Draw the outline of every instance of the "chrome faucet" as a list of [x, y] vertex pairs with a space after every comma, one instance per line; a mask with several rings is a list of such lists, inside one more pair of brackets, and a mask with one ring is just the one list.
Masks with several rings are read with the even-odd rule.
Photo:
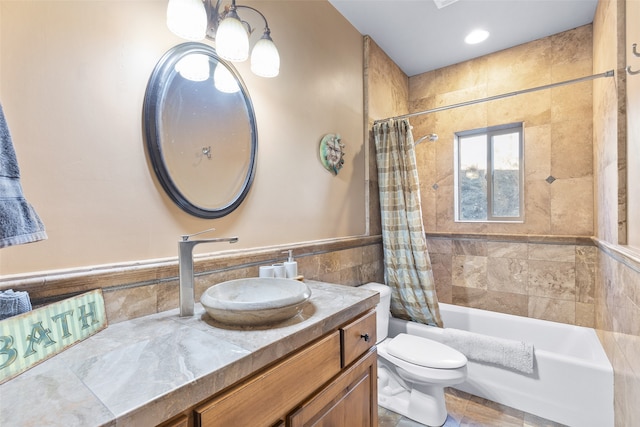
[[214, 228], [188, 235], [182, 235], [181, 239], [178, 243], [179, 255], [179, 287], [180, 309], [180, 316], [183, 317], [193, 316], [194, 312], [195, 300], [194, 273], [193, 248], [197, 245], [203, 243], [210, 243], [223, 242], [236, 243], [239, 237], [223, 238], [217, 238], [197, 240], [189, 240], [191, 237], [216, 230]]

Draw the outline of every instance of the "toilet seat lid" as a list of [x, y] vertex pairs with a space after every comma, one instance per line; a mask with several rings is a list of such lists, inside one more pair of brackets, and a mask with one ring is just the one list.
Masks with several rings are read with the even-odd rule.
[[437, 341], [417, 336], [401, 333], [389, 341], [387, 345], [387, 352], [393, 356], [408, 362], [424, 367], [442, 369], [454, 369], [462, 367], [466, 365], [467, 361], [466, 357], [458, 351]]

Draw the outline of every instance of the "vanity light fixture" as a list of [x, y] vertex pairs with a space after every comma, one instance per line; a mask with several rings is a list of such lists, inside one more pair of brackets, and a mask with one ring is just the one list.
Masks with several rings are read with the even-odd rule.
[[199, 41], [208, 38], [215, 41], [217, 54], [222, 58], [234, 62], [242, 62], [249, 58], [249, 36], [253, 33], [254, 29], [238, 15], [238, 9], [246, 9], [254, 12], [260, 16], [264, 22], [264, 31], [262, 37], [256, 42], [251, 53], [251, 69], [254, 74], [263, 77], [274, 77], [279, 74], [280, 60], [278, 51], [270, 35], [270, 30], [265, 16], [255, 8], [243, 5], [236, 5], [236, 0], [231, 0], [230, 5], [222, 7], [222, 0], [169, 0], [167, 11], [167, 26], [175, 34], [190, 41]]
[[465, 42], [468, 44], [477, 44], [482, 42], [486, 40], [489, 36], [489, 32], [485, 30], [480, 29], [476, 29], [469, 33], [465, 38]]

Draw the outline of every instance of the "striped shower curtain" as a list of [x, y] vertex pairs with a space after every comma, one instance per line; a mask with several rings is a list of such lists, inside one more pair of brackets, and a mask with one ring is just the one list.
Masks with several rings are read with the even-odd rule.
[[422, 217], [417, 166], [413, 138], [408, 120], [391, 120], [374, 124], [373, 130], [375, 141], [380, 197], [385, 273], [385, 282], [392, 289], [391, 312], [395, 317], [432, 325], [443, 326], [441, 321], [430, 259], [427, 249]]

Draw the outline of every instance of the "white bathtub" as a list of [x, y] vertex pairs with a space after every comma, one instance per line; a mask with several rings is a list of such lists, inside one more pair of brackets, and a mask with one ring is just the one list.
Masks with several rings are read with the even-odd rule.
[[[440, 303], [440, 309], [444, 326], [492, 336], [534, 343], [534, 374], [528, 375], [484, 363], [468, 361], [468, 380], [454, 388], [572, 427], [612, 427], [614, 423], [613, 390], [613, 369], [593, 329], [470, 308]], [[392, 318], [388, 334], [392, 337], [402, 332], [441, 341], [442, 329]]]

